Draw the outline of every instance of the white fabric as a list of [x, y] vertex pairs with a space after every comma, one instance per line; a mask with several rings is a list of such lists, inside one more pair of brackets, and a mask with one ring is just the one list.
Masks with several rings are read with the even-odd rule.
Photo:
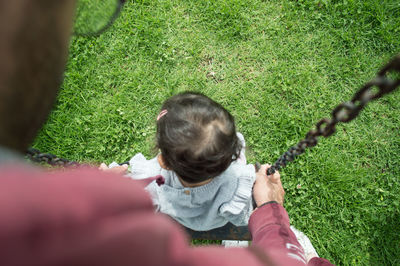
[[230, 222], [237, 226], [243, 226], [248, 224], [248, 220], [253, 209], [252, 204], [252, 189], [255, 179], [255, 170], [254, 166], [245, 164], [244, 150], [245, 144], [243, 136], [238, 132], [238, 137], [242, 142], [243, 149], [241, 152], [241, 160], [234, 161], [223, 173], [204, 185], [190, 188], [183, 186], [175, 173], [171, 171], [161, 168], [156, 157], [148, 160], [140, 153], [133, 156], [129, 163], [130, 169], [129, 177], [135, 179], [140, 179], [152, 177], [159, 175], [163, 176], [165, 180], [165, 184], [158, 186], [155, 181], [151, 182], [146, 188], [152, 198], [157, 210], [170, 216], [185, 226], [194, 230], [201, 231], [205, 231], [220, 227]]

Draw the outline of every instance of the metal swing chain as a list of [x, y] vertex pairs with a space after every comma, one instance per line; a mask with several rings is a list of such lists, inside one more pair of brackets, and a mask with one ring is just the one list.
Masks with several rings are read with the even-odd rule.
[[69, 159], [60, 158], [53, 154], [49, 153], [41, 153], [38, 149], [30, 148], [29, 148], [26, 153], [26, 157], [30, 160], [34, 162], [41, 163], [45, 163], [49, 164], [53, 166], [61, 166], [65, 167], [74, 166], [80, 166], [81, 164], [77, 162], [68, 160]]
[[[60, 158], [55, 155], [51, 153], [41, 153], [41, 151], [37, 149], [33, 148], [28, 148], [25, 156], [27, 159], [33, 162], [40, 163], [44, 163], [48, 164], [52, 166], [71, 167], [77, 167], [86, 165], [75, 161], [71, 161], [67, 159], [63, 158]], [[122, 163], [119, 163], [119, 165], [123, 165], [125, 164], [129, 165], [129, 161], [126, 161]]]
[[[306, 148], [310, 148], [316, 146], [318, 142], [318, 137], [322, 136], [327, 138], [336, 132], [336, 125], [340, 122], [347, 123], [357, 117], [360, 112], [369, 102], [380, 98], [384, 95], [394, 91], [400, 84], [400, 76], [395, 79], [392, 79], [386, 76], [391, 72], [396, 72], [400, 75], [400, 54], [394, 58], [378, 72], [376, 77], [367, 83], [356, 92], [351, 101], [339, 104], [331, 113], [331, 119], [323, 118], [316, 124], [316, 128], [311, 130], [307, 133], [305, 138], [290, 148], [283, 154], [277, 160], [267, 171], [267, 175], [271, 175], [282, 168], [286, 166], [288, 162], [293, 161], [295, 157], [305, 152]], [[374, 88], [378, 88], [377, 92]]]

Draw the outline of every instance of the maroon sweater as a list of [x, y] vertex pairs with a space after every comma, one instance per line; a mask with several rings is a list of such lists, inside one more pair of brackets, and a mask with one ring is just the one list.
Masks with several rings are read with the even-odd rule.
[[[91, 169], [70, 170], [61, 172], [45, 172], [19, 165], [6, 167], [0, 166], [0, 265], [120, 265], [247, 265], [304, 265], [304, 256], [299, 244], [289, 226], [289, 218], [284, 208], [277, 204], [268, 204], [254, 212], [248, 224], [253, 237], [253, 246], [249, 248], [233, 248], [227, 249], [217, 246], [195, 247], [190, 246], [188, 238], [180, 226], [164, 215], [154, 213], [151, 200], [140, 182]], [[332, 265], [324, 259], [313, 259], [308, 265]]]

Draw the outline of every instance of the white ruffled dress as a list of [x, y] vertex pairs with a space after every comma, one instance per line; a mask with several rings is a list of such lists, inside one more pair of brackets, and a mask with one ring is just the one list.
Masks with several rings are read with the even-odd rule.
[[[140, 153], [135, 155], [129, 162], [131, 171], [128, 176], [134, 179], [143, 179], [161, 175], [164, 179], [164, 184], [158, 185], [156, 181], [151, 182], [146, 188], [152, 198], [157, 210], [168, 215], [186, 227], [198, 231], [205, 231], [220, 227], [230, 222], [237, 226], [246, 226], [253, 209], [252, 202], [252, 188], [256, 178], [254, 165], [246, 164], [243, 148], [241, 153], [241, 157], [230, 165], [228, 169], [208, 183], [204, 185], [196, 187], [184, 187], [177, 176], [173, 171], [163, 169], [158, 162], [157, 157], [148, 160]], [[244, 144], [243, 136], [239, 133], [238, 136]]]

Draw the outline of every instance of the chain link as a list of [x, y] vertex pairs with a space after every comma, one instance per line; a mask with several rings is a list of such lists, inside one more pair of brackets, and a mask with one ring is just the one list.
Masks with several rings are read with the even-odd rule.
[[278, 159], [267, 171], [267, 175], [271, 175], [282, 168], [286, 166], [288, 162], [293, 161], [295, 157], [305, 152], [306, 148], [310, 148], [316, 146], [318, 142], [318, 136], [328, 137], [335, 133], [336, 129], [336, 125], [340, 122], [347, 123], [357, 117], [360, 112], [369, 102], [377, 99], [395, 90], [400, 84], [400, 76], [395, 79], [388, 78], [388, 74], [392, 72], [396, 72], [400, 74], [400, 54], [392, 59], [389, 63], [382, 68], [374, 79], [367, 83], [356, 92], [351, 101], [341, 103], [333, 110], [330, 119], [326, 118], [320, 120], [316, 125], [315, 129], [310, 130], [306, 135], [306, 137], [297, 144], [288, 149], [285, 153], [281, 155]]
[[33, 148], [29, 148], [27, 151], [26, 156], [28, 159], [34, 162], [40, 163], [44, 163], [49, 164], [53, 166], [61, 166], [66, 167], [75, 166], [80, 166], [81, 164], [77, 162], [68, 160], [63, 158], [59, 158], [55, 155], [50, 153], [42, 153], [38, 150]]
[[[71, 161], [67, 159], [64, 158], [60, 158], [53, 154], [49, 153], [41, 153], [40, 150], [33, 148], [29, 148], [26, 152], [26, 158], [31, 161], [38, 163], [43, 163], [48, 164], [53, 166], [70, 167], [77, 167], [85, 165], [75, 161]], [[125, 164], [129, 165], [129, 161], [126, 161], [118, 164], [121, 165], [121, 166]]]

